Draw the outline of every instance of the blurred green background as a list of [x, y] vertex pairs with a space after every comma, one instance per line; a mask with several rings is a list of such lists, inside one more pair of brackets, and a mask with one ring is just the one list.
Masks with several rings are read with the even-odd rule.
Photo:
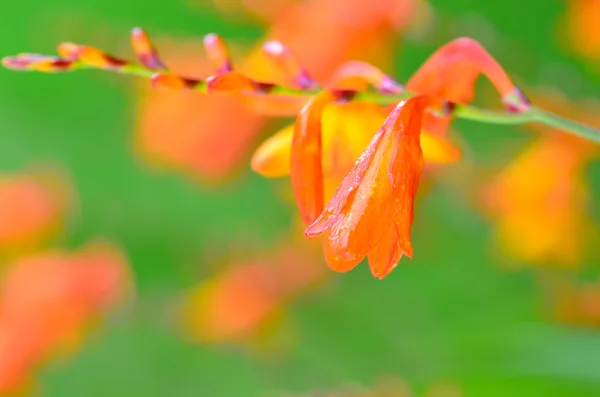
[[[287, 310], [283, 328], [273, 334], [275, 339], [293, 328], [293, 337], [284, 355], [262, 355], [248, 350], [192, 343], [181, 337], [173, 323], [173, 309], [183, 290], [210, 276], [212, 268], [202, 260], [204, 250], [231, 250], [241, 230], [251, 230], [265, 246], [288, 230], [295, 212], [273, 192], [285, 182], [266, 180], [246, 169], [221, 186], [204, 186], [174, 172], [162, 172], [148, 166], [135, 154], [131, 144], [137, 94], [131, 78], [96, 72], [50, 75], [0, 71], [0, 169], [13, 172], [33, 163], [46, 161], [63, 167], [72, 177], [79, 203], [57, 244], [73, 248], [96, 236], [105, 236], [123, 245], [134, 270], [138, 294], [136, 302], [95, 331], [76, 354], [54, 360], [41, 368], [39, 389], [44, 396], [224, 396], [275, 396], [349, 385], [371, 386], [383, 375], [401, 376], [418, 394], [437, 381], [450, 381], [460, 386], [466, 396], [600, 396], [600, 333], [595, 329], [556, 324], [548, 315], [545, 299], [534, 270], [507, 271], [489, 253], [491, 225], [466, 202], [465, 197], [443, 183], [434, 184], [419, 205], [413, 235], [416, 257], [402, 262], [384, 282], [372, 278], [364, 264], [346, 274], [336, 274], [328, 284], [295, 300]], [[469, 35], [481, 41], [517, 80], [529, 86], [554, 86], [573, 98], [600, 95], [600, 81], [595, 66], [573, 58], [559, 45], [557, 23], [566, 6], [560, 1], [534, 0], [520, 1], [430, 0], [434, 16], [432, 28], [425, 36], [407, 37], [400, 47], [387, 49], [394, 54], [394, 75], [403, 82], [436, 47], [458, 36]], [[0, 56], [29, 52], [52, 53], [60, 40], [94, 44], [94, 31], [109, 31], [111, 53], [121, 53], [132, 26], [142, 26], [156, 36], [199, 37], [214, 31], [235, 42], [251, 43], [263, 37], [265, 26], [251, 19], [227, 19], [208, 1], [193, 6], [183, 1], [131, 0], [35, 0], [5, 2], [0, 13]], [[491, 126], [459, 120], [454, 124], [468, 144], [476, 167], [505, 162], [532, 138], [515, 127]], [[590, 176], [595, 199], [600, 194], [600, 170], [592, 165]], [[570, 79], [555, 78], [556, 67]], [[498, 147], [509, 147], [498, 154]]]

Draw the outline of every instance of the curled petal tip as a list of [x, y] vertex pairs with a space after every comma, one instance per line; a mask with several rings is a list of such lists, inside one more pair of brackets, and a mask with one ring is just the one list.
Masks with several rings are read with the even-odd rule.
[[139, 27], [133, 27], [131, 33], [134, 36], [138, 36], [144, 34], [145, 34], [145, 32], [143, 28]]
[[373, 277], [379, 280], [383, 280], [385, 278], [397, 267], [398, 263], [397, 261], [396, 263], [389, 267], [384, 270], [381, 270], [371, 267], [371, 273]]
[[512, 91], [507, 94], [503, 96], [502, 101], [509, 112], [518, 113], [525, 112], [531, 108], [531, 103], [527, 96], [516, 86]]
[[220, 37], [218, 34], [214, 33], [209, 33], [204, 36], [203, 41], [205, 45], [214, 45], [219, 39], [220, 41]]
[[397, 82], [392, 78], [389, 76], [385, 76], [382, 81], [379, 87], [378, 87], [381, 92], [391, 94], [398, 94], [404, 92], [405, 90], [404, 86]]

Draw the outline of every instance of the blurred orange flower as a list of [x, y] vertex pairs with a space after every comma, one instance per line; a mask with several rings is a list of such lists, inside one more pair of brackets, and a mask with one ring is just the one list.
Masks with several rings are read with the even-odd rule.
[[600, 19], [600, 2], [596, 0], [566, 0], [566, 12], [563, 19], [559, 25], [558, 35], [561, 39], [566, 36], [568, 40], [566, 47], [583, 57], [592, 60], [600, 60], [600, 26], [598, 22]]
[[556, 291], [555, 295], [554, 310], [555, 318], [560, 322], [568, 324], [593, 327], [600, 327], [600, 282], [589, 282], [575, 285], [570, 285], [562, 283], [560, 288]]
[[38, 247], [51, 236], [59, 231], [64, 219], [65, 213], [69, 203], [69, 194], [65, 180], [57, 175], [46, 172], [24, 172], [16, 174], [8, 174], [0, 175], [0, 253], [5, 254], [13, 253]]
[[[525, 263], [568, 266], [572, 267], [580, 264], [587, 246], [597, 232], [588, 212], [590, 201], [589, 188], [585, 176], [586, 166], [598, 154], [595, 145], [584, 140], [547, 127], [535, 126], [543, 134], [499, 173], [485, 188], [483, 199], [485, 209], [495, 224], [495, 239], [497, 244], [509, 257]], [[597, 105], [588, 109], [571, 105], [558, 93], [548, 92], [535, 98], [548, 109], [560, 109], [563, 113], [569, 112], [593, 125], [600, 125], [596, 112]]]
[[281, 314], [289, 302], [323, 280], [327, 275], [313, 246], [303, 239], [292, 244], [288, 243], [273, 252], [267, 252], [226, 268], [207, 281], [200, 284], [186, 295], [183, 316], [188, 333], [195, 339], [201, 342], [216, 343], [249, 343], [254, 342], [263, 335], [261, 331]]
[[76, 347], [94, 321], [111, 308], [128, 292], [131, 282], [127, 261], [119, 250], [111, 245], [96, 243], [72, 253], [53, 251], [21, 258], [10, 265], [4, 272], [0, 286], [0, 395], [16, 391], [30, 382], [37, 367], [54, 354]]
[[[146, 90], [139, 104], [136, 140], [136, 146], [142, 155], [153, 163], [188, 174], [203, 181], [217, 182], [230, 175], [243, 161], [267, 121], [248, 107], [243, 99], [233, 96], [206, 96], [191, 92], [158, 92]], [[300, 62], [317, 80], [322, 81], [329, 77], [340, 63], [352, 57], [376, 57], [379, 64], [389, 60], [389, 52], [384, 49], [391, 43], [393, 30], [403, 30], [420, 15], [426, 14], [426, 4], [420, 0], [403, 0], [394, 2], [392, 7], [388, 1], [378, 0], [369, 2], [340, 0], [312, 1], [287, 4], [266, 35], [266, 39], [276, 39], [287, 44]], [[162, 57], [173, 70], [184, 75], [205, 77], [213, 74], [198, 45], [170, 45]], [[251, 51], [245, 60], [236, 68], [253, 78], [278, 82], [285, 81], [285, 74], [262, 53], [259, 47]], [[290, 115], [298, 109], [296, 105], [284, 112]], [[262, 108], [272, 108], [273, 103], [264, 103]]]

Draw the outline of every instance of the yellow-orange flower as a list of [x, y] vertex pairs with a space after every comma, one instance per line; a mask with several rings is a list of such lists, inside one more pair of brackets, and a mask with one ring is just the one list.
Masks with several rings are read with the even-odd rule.
[[392, 270], [403, 255], [412, 257], [412, 247], [410, 239], [410, 230], [413, 218], [414, 200], [424, 162], [420, 145], [421, 121], [423, 114], [428, 107], [435, 104], [433, 97], [422, 96], [412, 98], [398, 105], [386, 120], [383, 126], [375, 135], [368, 146], [339, 186], [326, 207], [315, 222], [305, 232], [306, 236], [313, 237], [323, 233], [323, 245], [327, 262], [331, 268], [337, 271], [348, 271], [357, 265], [367, 255], [371, 271], [375, 277], [383, 278]]
[[[389, 112], [387, 108], [368, 102], [331, 103], [323, 108], [321, 117], [322, 145], [321, 152], [324, 201], [329, 199], [341, 181], [367, 146], [376, 131], [380, 128]], [[294, 131], [294, 124], [282, 129], [263, 142], [253, 155], [251, 165], [253, 170], [262, 175], [269, 178], [289, 176], [290, 172], [292, 143]], [[437, 164], [445, 164], [457, 161], [461, 155], [459, 149], [448, 141], [424, 130], [421, 135], [421, 145], [426, 163]]]
[[323, 279], [325, 274], [312, 246], [306, 240], [292, 244], [287, 244], [270, 253], [265, 253], [226, 268], [192, 290], [186, 295], [183, 316], [188, 333], [195, 339], [202, 342], [219, 343], [245, 343], [256, 342], [265, 326], [280, 315], [289, 301]]
[[567, 48], [574, 51], [585, 58], [592, 60], [596, 60], [600, 59], [600, 25], [597, 23], [600, 18], [600, 3], [596, 0], [566, 0], [567, 7], [566, 13], [562, 22], [559, 26], [559, 32], [561, 40], [565, 35], [568, 39]]
[[[588, 215], [590, 200], [589, 189], [585, 174], [587, 164], [599, 154], [596, 145], [548, 127], [534, 126], [542, 134], [487, 184], [484, 193], [484, 203], [486, 211], [495, 224], [495, 239], [498, 246], [511, 258], [524, 263], [566, 266], [574, 267], [580, 264], [585, 254], [585, 248], [592, 240], [597, 232]], [[542, 103], [545, 108], [554, 109], [575, 113], [581, 119], [597, 125], [600, 120], [595, 114], [596, 107], [588, 109], [574, 107], [556, 92], [540, 92], [535, 98], [537, 103]]]

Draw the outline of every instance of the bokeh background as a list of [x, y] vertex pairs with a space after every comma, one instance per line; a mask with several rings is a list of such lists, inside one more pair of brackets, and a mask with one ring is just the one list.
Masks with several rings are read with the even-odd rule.
[[[251, 151], [290, 119], [259, 117], [232, 99], [208, 99], [197, 94], [154, 92], [143, 79], [92, 71], [52, 75], [0, 70], [0, 395], [81, 396], [367, 396], [600, 396], [600, 280], [597, 232], [600, 173], [593, 144], [565, 138], [558, 132], [542, 128], [499, 126], [457, 120], [451, 135], [464, 152], [462, 162], [430, 171], [424, 180], [413, 228], [414, 260], [405, 259], [383, 282], [373, 278], [365, 264], [344, 275], [331, 272], [322, 261], [319, 249], [304, 241], [287, 179], [265, 179], [250, 171]], [[600, 87], [600, 3], [595, 0], [476, 1], [472, 0], [253, 0], [88, 0], [6, 1], [0, 13], [0, 56], [29, 52], [52, 53], [61, 40], [88, 44], [131, 58], [128, 35], [133, 26], [143, 26], [152, 34], [166, 62], [177, 71], [200, 77], [210, 74], [202, 49], [202, 35], [216, 31], [228, 40], [239, 66], [267, 80], [270, 72], [256, 53], [257, 43], [271, 37], [288, 43], [311, 72], [322, 80], [343, 60], [360, 59], [372, 62], [404, 82], [438, 46], [462, 35], [481, 41], [536, 104], [598, 127]], [[500, 102], [488, 83], [480, 83], [477, 104], [494, 108]]]

